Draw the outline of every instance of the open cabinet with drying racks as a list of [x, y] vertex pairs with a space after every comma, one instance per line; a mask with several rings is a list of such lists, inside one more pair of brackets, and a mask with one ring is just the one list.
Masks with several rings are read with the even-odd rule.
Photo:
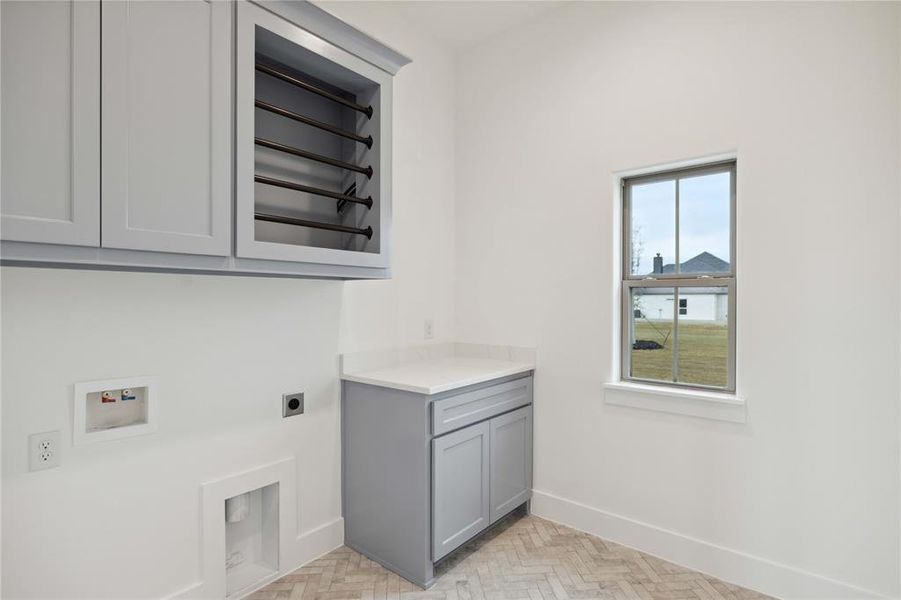
[[390, 250], [391, 188], [391, 74], [307, 31], [290, 20], [249, 2], [238, 4], [236, 79], [236, 257], [241, 258], [329, 264], [372, 270], [373, 277], [388, 271]]
[[[390, 277], [392, 78], [409, 59], [312, 3], [301, 0], [238, 0], [234, 2], [102, 2], [90, 0], [75, 3], [3, 2], [3, 149], [1, 165], [3, 205], [0, 209], [0, 265], [354, 279]], [[34, 72], [46, 73], [46, 85], [32, 86]]]

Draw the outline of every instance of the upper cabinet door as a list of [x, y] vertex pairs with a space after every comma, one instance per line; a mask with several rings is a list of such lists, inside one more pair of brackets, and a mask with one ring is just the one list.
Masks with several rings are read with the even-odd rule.
[[227, 256], [231, 249], [231, 81], [231, 3], [223, 1], [188, 0], [179, 2], [157, 1], [109, 1], [102, 4], [102, 247]]
[[99, 94], [100, 44], [100, 8], [98, 2], [83, 1], [49, 2], [3, 1], [0, 5], [0, 55], [2, 62], [0, 81], [2, 92], [0, 194], [2, 231], [0, 235], [4, 240], [92, 246], [99, 246], [100, 108]]

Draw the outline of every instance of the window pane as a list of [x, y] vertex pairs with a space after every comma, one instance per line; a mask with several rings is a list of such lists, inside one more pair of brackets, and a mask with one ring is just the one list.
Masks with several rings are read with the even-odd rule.
[[630, 369], [631, 378], [672, 382], [673, 352], [674, 297], [675, 289], [671, 288], [633, 288], [631, 300], [630, 331], [630, 346], [631, 350]]
[[679, 179], [679, 249], [680, 271], [684, 273], [713, 273], [730, 272], [730, 214], [731, 196], [730, 171], [713, 174]]
[[679, 302], [677, 365], [677, 381], [682, 383], [726, 388], [728, 382], [728, 306], [728, 287], [682, 287], [677, 289]]
[[630, 189], [631, 244], [630, 253], [631, 275], [649, 275], [662, 269], [667, 265], [671, 271], [675, 260], [675, 179], [657, 182], [632, 185]]

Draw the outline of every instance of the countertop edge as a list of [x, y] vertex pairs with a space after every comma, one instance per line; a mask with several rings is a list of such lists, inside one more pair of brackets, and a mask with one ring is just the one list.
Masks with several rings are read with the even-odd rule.
[[341, 375], [341, 380], [358, 383], [428, 395], [433, 395], [509, 376], [535, 371], [535, 365], [521, 364], [514, 367], [499, 370], [491, 373], [469, 378], [462, 379], [444, 384], [429, 386], [420, 386], [389, 381], [378, 378], [369, 377], [364, 373], [357, 374], [351, 373], [345, 373]]

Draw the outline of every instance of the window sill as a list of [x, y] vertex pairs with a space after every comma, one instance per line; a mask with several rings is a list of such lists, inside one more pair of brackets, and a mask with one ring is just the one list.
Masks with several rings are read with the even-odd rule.
[[746, 402], [744, 398], [732, 394], [697, 390], [671, 388], [627, 382], [604, 383], [604, 400], [607, 404], [716, 420], [738, 423], [747, 423]]

